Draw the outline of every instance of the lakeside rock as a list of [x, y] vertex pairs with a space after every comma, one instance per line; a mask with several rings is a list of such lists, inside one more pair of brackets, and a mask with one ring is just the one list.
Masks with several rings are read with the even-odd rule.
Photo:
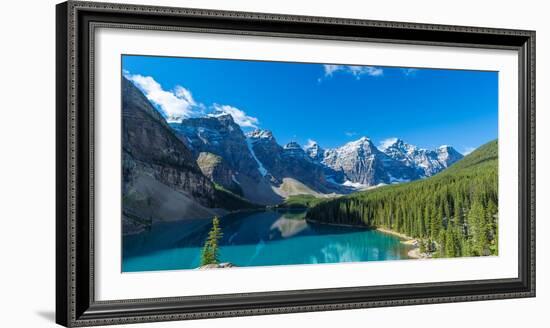
[[236, 267], [235, 265], [229, 262], [223, 262], [225, 263], [213, 264], [209, 264], [201, 266], [198, 268], [199, 270], [214, 269], [219, 269]]
[[418, 247], [416, 247], [408, 251], [407, 255], [411, 258], [414, 259], [427, 259], [432, 258], [432, 253], [425, 252], [423, 253], [420, 252], [420, 248]]

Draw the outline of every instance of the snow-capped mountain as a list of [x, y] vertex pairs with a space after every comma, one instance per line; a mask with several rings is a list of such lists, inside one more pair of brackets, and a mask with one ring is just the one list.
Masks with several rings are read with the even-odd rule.
[[449, 167], [451, 165], [464, 157], [462, 154], [457, 151], [451, 146], [445, 145], [441, 145], [436, 151], [438, 154], [438, 159], [440, 163], [442, 163], [445, 168]]
[[411, 168], [415, 168], [421, 177], [427, 177], [438, 173], [462, 158], [463, 156], [450, 146], [444, 145], [435, 150], [423, 149], [407, 143], [400, 139], [396, 138], [386, 142], [381, 147], [381, 149], [385, 154]]
[[281, 199], [294, 194], [326, 194], [335, 193], [342, 194], [379, 185], [406, 182], [436, 174], [461, 158], [461, 154], [449, 146], [443, 146], [435, 150], [425, 150], [396, 139], [380, 149], [366, 136], [337, 148], [325, 149], [311, 140], [306, 147], [301, 147], [295, 140], [281, 147], [271, 131], [258, 129], [245, 134], [229, 114], [205, 117], [185, 119], [178, 123], [169, 123], [174, 132], [192, 151], [202, 172], [214, 182], [256, 203], [269, 204], [280, 202]]
[[302, 147], [296, 142], [293, 141], [288, 143], [283, 147], [284, 150], [283, 155], [286, 157], [290, 157], [303, 159], [307, 161], [311, 161], [311, 159], [306, 153]]
[[345, 175], [347, 184], [351, 186], [362, 186], [367, 187], [391, 183], [411, 181], [420, 178], [415, 169], [408, 166], [399, 161], [395, 160], [379, 150], [368, 137], [363, 137], [355, 141], [350, 142], [341, 147], [333, 149], [329, 149], [324, 152], [322, 163], [336, 171], [342, 171]]
[[[249, 200], [261, 204], [272, 204], [280, 202], [281, 197], [273, 191], [269, 182], [265, 177], [268, 173], [264, 167], [251, 150], [251, 145], [238, 124], [237, 125], [230, 114], [206, 117], [185, 119], [178, 123], [169, 123], [177, 136], [192, 150], [203, 173], [210, 177], [212, 181], [238, 194], [242, 195]], [[217, 156], [205, 156], [210, 153]], [[214, 174], [218, 172], [223, 172], [223, 174]]]

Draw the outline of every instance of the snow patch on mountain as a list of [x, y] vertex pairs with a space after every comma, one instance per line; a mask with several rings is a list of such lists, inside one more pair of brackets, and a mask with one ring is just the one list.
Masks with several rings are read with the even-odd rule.
[[254, 152], [252, 144], [252, 140], [249, 138], [247, 138], [246, 141], [249, 151], [252, 157], [256, 162], [258, 165], [258, 169], [261, 175], [264, 177], [266, 176], [268, 172], [265, 168], [261, 162], [256, 156], [255, 152]]
[[274, 137], [273, 136], [272, 132], [268, 130], [256, 129], [255, 130], [248, 133], [245, 135], [249, 138], [256, 139], [271, 139]]
[[369, 185], [366, 185], [361, 183], [353, 182], [349, 180], [347, 180], [341, 185], [347, 186], [345, 187], [350, 187], [358, 190], [367, 189], [369, 188]]

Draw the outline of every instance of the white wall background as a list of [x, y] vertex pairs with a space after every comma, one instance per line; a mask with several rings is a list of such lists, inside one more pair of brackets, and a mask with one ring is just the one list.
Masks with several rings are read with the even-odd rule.
[[[0, 206], [0, 327], [54, 327], [55, 189], [55, 153], [54, 86], [55, 74], [54, 47], [55, 41], [54, 6], [57, 1], [47, 0], [5, 1], [0, 12], [1, 51], [0, 75]], [[332, 327], [343, 325], [395, 327], [401, 325], [429, 327], [514, 327], [528, 325], [533, 328], [546, 326], [546, 312], [550, 306], [550, 288], [548, 279], [550, 275], [549, 242], [544, 232], [550, 232], [548, 192], [549, 171], [544, 169], [550, 164], [547, 148], [550, 126], [549, 108], [550, 98], [546, 91], [550, 86], [549, 76], [543, 73], [550, 73], [550, 25], [544, 1], [528, 0], [463, 0], [459, 1], [417, 0], [355, 1], [351, 0], [327, 1], [304, 1], [204, 0], [200, 1], [186, 0], [118, 0], [122, 2], [219, 9], [401, 21], [526, 29], [537, 30], [538, 139], [537, 275], [537, 298], [529, 299], [494, 301], [313, 313], [132, 325], [132, 327], [208, 327], [221, 324], [226, 327], [291, 327], [295, 326]]]

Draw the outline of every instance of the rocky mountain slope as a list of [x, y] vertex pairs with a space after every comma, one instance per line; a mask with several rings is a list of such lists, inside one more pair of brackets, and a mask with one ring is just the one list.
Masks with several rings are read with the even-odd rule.
[[123, 179], [123, 221], [126, 225], [125, 230], [138, 229], [148, 221], [163, 220], [173, 220], [179, 218], [182, 213], [188, 213], [196, 217], [206, 217], [215, 213], [208, 208], [214, 207], [214, 188], [211, 182], [201, 172], [194, 159], [193, 155], [174, 134], [163, 118], [138, 89], [128, 80], [124, 79], [122, 93], [122, 113]]
[[235, 178], [235, 173], [232, 168], [228, 165], [222, 157], [208, 152], [200, 152], [196, 161], [202, 173], [212, 181], [217, 183], [228, 190], [238, 195], [242, 196], [243, 192], [238, 182]]
[[[327, 181], [324, 167], [311, 159], [301, 146], [295, 142], [290, 142], [284, 146], [280, 146], [271, 132], [266, 130], [256, 130], [247, 135], [252, 151], [257, 159], [265, 170], [265, 175], [275, 187], [278, 193], [286, 197], [295, 193], [287, 191], [297, 188], [301, 188], [296, 185], [298, 182], [320, 194], [330, 193], [339, 191], [339, 187]], [[292, 183], [294, 186], [287, 186]]]
[[[170, 125], [181, 141], [188, 145], [197, 160], [201, 153], [209, 153], [220, 157], [226, 167], [225, 171], [231, 170], [230, 176], [211, 176], [213, 182], [217, 183], [232, 191], [240, 189], [244, 197], [253, 202], [261, 204], [278, 204], [283, 199], [273, 189], [264, 169], [251, 150], [249, 143], [240, 126], [235, 123], [231, 115], [219, 115], [209, 117], [191, 118], [183, 120], [179, 123], [171, 123]], [[211, 165], [221, 165], [222, 161], [216, 162]], [[212, 167], [212, 171], [220, 171]]]
[[207, 176], [202, 173], [195, 160], [193, 153], [178, 138], [165, 120], [140, 91], [131, 82], [124, 78], [122, 88], [122, 159], [123, 229], [124, 233], [137, 232], [158, 221], [177, 220], [188, 218], [204, 218], [225, 212], [219, 208], [227, 208], [228, 199], [232, 199], [234, 204], [245, 206], [249, 205], [227, 192], [216, 188]]

